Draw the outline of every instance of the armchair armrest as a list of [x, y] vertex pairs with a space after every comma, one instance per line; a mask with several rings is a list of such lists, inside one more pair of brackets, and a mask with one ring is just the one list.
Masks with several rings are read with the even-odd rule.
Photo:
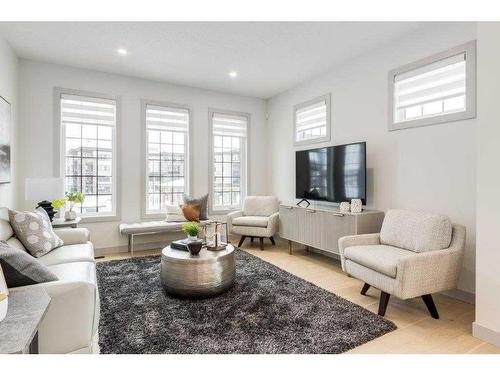
[[371, 234], [366, 234], [347, 236], [341, 237], [338, 241], [338, 246], [341, 259], [341, 265], [343, 270], [345, 271], [344, 261], [345, 263], [344, 254], [344, 250], [349, 247], [356, 246], [376, 245], [380, 245], [380, 233], [373, 233]]
[[278, 230], [279, 216], [279, 212], [276, 212], [274, 213], [268, 217], [268, 223], [267, 228], [269, 235], [269, 237], [273, 236]]
[[65, 245], [84, 244], [90, 240], [89, 230], [85, 228], [55, 228], [54, 231], [63, 241]]
[[235, 218], [243, 216], [243, 211], [241, 210], [237, 210], [239, 211], [230, 212], [232, 213], [227, 214], [227, 223], [229, 234], [233, 233], [232, 232], [232, 222]]
[[465, 247], [465, 227], [458, 225], [454, 225], [453, 230], [452, 241], [449, 248], [419, 253], [414, 256], [402, 259], [398, 262], [397, 267], [395, 294], [399, 297], [405, 299], [439, 292], [456, 288], [462, 265], [463, 254]]

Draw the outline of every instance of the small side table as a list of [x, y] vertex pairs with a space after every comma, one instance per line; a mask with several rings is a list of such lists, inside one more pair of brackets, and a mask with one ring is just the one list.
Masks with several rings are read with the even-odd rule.
[[53, 219], [52, 223], [52, 227], [55, 228], [62, 228], [66, 227], [73, 228], [77, 228], [79, 223], [81, 220], [80, 216], [73, 220], [66, 220], [63, 218], [57, 218]]
[[38, 329], [48, 309], [50, 302], [50, 298], [46, 291], [41, 288], [34, 288], [32, 289], [27, 289], [10, 291], [8, 299], [8, 309], [6, 318], [0, 322], [0, 354], [38, 354]]

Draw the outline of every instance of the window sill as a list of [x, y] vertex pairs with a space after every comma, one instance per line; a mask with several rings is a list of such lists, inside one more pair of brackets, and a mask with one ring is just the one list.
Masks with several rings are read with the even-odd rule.
[[79, 216], [81, 219], [80, 223], [82, 224], [89, 223], [110, 222], [120, 221], [121, 219], [119, 216], [115, 215], [110, 215], [108, 216]]
[[322, 136], [324, 137], [320, 137], [306, 140], [298, 141], [295, 140], [294, 142], [294, 146], [298, 147], [302, 146], [311, 145], [319, 143], [323, 143], [328, 142], [331, 140], [330, 136]]

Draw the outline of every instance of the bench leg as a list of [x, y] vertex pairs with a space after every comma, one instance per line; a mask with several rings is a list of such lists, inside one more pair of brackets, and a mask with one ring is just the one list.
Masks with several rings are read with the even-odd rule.
[[130, 253], [131, 253], [132, 258], [133, 256], [133, 250], [134, 252], [133, 245], [133, 234], [129, 234], [128, 248]]

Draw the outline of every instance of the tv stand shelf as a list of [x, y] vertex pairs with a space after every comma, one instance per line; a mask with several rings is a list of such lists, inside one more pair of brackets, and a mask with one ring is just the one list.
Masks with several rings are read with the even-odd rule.
[[326, 255], [339, 255], [338, 244], [338, 239], [344, 236], [359, 234], [374, 233], [379, 233], [384, 216], [384, 212], [375, 210], [364, 210], [360, 213], [342, 213], [334, 208], [324, 207], [313, 207], [304, 208], [289, 204], [280, 204], [279, 211], [279, 231], [280, 237], [289, 240], [289, 251], [292, 255], [292, 241], [317, 249]]

